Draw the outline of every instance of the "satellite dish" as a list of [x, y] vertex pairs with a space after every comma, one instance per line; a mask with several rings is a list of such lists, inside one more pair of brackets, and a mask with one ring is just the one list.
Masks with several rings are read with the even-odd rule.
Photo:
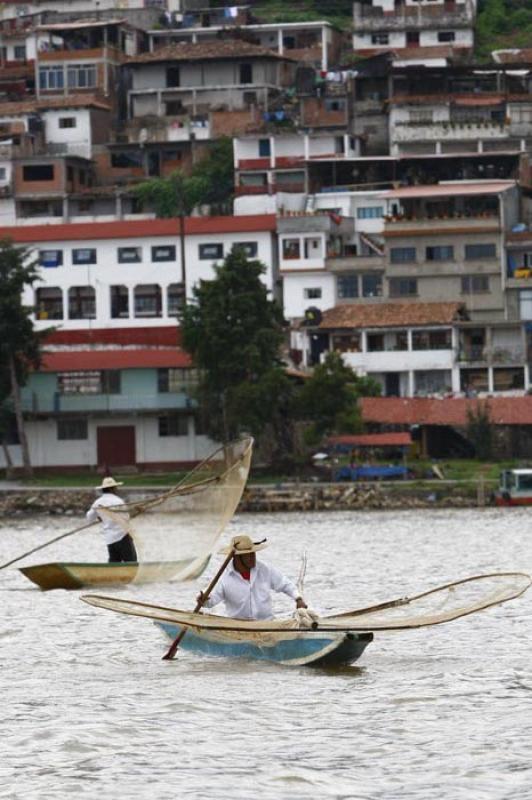
[[305, 323], [308, 325], [314, 325], [316, 326], [320, 324], [322, 320], [322, 313], [320, 309], [316, 307], [310, 307], [304, 311], [304, 315]]

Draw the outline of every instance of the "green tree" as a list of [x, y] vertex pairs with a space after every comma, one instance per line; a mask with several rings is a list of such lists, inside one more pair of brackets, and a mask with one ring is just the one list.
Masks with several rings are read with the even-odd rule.
[[193, 299], [184, 310], [182, 322], [183, 346], [191, 355], [200, 373], [198, 397], [208, 433], [215, 439], [228, 441], [244, 430], [259, 436], [267, 422], [277, 419], [279, 399], [287, 392], [286, 378], [278, 357], [283, 335], [283, 318], [280, 306], [268, 297], [268, 291], [261, 278], [266, 268], [258, 260], [248, 260], [242, 248], [234, 248], [222, 264], [214, 266], [215, 276], [212, 280], [203, 280], [193, 289]]
[[493, 425], [491, 419], [490, 408], [488, 402], [481, 403], [479, 400], [474, 407], [470, 406], [467, 409], [467, 438], [474, 445], [476, 457], [481, 460], [491, 460], [493, 451]]
[[186, 217], [190, 215], [196, 206], [203, 202], [209, 188], [206, 177], [193, 175], [188, 177], [181, 170], [176, 170], [166, 177], [153, 178], [142, 183], [135, 187], [135, 193], [142, 202], [152, 206], [158, 218], [178, 218], [179, 224], [180, 251], [182, 270], [182, 281], [184, 289], [184, 300], [186, 306], [186, 266], [185, 243], [185, 225]]
[[323, 436], [335, 433], [344, 434], [358, 433], [363, 427], [357, 402], [358, 398], [364, 396], [377, 396], [381, 394], [379, 384], [371, 378], [359, 378], [343, 361], [341, 355], [335, 352], [329, 352], [324, 361], [315, 368], [312, 376], [305, 384], [299, 394], [298, 403], [299, 415], [311, 423], [307, 431], [307, 440], [309, 444], [317, 443]]
[[202, 203], [210, 205], [213, 213], [227, 214], [232, 212], [232, 201], [234, 189], [234, 166], [233, 141], [228, 137], [222, 137], [213, 143], [207, 155], [194, 166], [192, 176], [205, 182], [206, 190], [202, 198]]
[[1, 240], [0, 245], [0, 390], [2, 394], [0, 401], [5, 408], [8, 391], [11, 396], [21, 448], [24, 474], [31, 475], [32, 471], [28, 444], [24, 426], [21, 397], [21, 387], [27, 382], [29, 368], [39, 366], [41, 355], [41, 342], [49, 331], [35, 332], [31, 318], [34, 309], [24, 305], [22, 301], [22, 292], [26, 286], [31, 286], [38, 277], [37, 261], [33, 260], [28, 249], [15, 247], [10, 240]]

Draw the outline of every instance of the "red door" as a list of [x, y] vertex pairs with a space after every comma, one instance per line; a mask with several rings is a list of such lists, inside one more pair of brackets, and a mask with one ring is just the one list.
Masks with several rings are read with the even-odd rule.
[[97, 461], [99, 467], [103, 467], [134, 466], [136, 463], [135, 426], [103, 426], [97, 428]]

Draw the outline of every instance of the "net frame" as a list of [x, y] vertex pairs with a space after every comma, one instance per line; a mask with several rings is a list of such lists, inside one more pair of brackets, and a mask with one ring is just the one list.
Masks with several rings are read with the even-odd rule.
[[157, 580], [184, 580], [196, 575], [204, 568], [224, 529], [235, 513], [245, 488], [250, 469], [253, 443], [253, 437], [244, 437], [220, 446], [198, 464], [177, 484], [161, 494], [110, 508], [100, 507], [98, 513], [114, 522], [133, 538], [137, 550], [138, 566], [133, 582], [142, 583]]

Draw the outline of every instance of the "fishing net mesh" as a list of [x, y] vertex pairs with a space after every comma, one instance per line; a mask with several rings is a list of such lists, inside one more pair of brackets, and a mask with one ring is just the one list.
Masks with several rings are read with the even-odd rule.
[[192, 471], [177, 485], [163, 494], [111, 509], [100, 508], [99, 512], [117, 522], [134, 540], [138, 558], [138, 567], [134, 582], [141, 583], [156, 581], [184, 580], [198, 575], [203, 569], [223, 530], [234, 514], [242, 496], [250, 468], [253, 440], [245, 438], [221, 447]]
[[531, 586], [531, 577], [523, 573], [498, 573], [472, 577], [436, 588], [409, 598], [403, 598], [368, 608], [351, 611], [331, 617], [317, 617], [317, 627], [308, 629], [308, 620], [303, 621], [303, 628], [296, 617], [261, 621], [233, 619], [217, 615], [201, 614], [114, 598], [95, 595], [83, 596], [83, 600], [92, 605], [117, 612], [180, 625], [208, 635], [238, 640], [272, 643], [272, 637], [284, 638], [292, 636], [296, 633], [300, 636], [315, 636], [326, 631], [332, 633], [344, 631], [390, 631], [426, 627], [450, 621], [517, 598]]

